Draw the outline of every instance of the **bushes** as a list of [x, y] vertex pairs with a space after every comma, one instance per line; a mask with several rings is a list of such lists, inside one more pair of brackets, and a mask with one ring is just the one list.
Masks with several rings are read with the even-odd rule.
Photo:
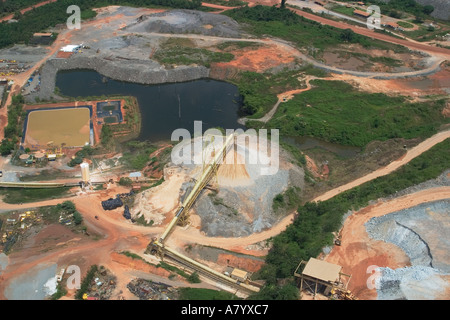
[[412, 103], [401, 97], [392, 97], [379, 93], [368, 93], [356, 90], [351, 85], [338, 81], [331, 81], [315, 80], [310, 82], [315, 88], [293, 97], [293, 99], [283, 103], [283, 108], [279, 108], [274, 116], [268, 123], [268, 128], [280, 128], [280, 134], [291, 136], [309, 136], [344, 145], [363, 147], [373, 140], [385, 140], [393, 138], [403, 138], [408, 139], [420, 137], [424, 138], [434, 134], [441, 125], [449, 122], [449, 119], [444, 117], [441, 112], [445, 105], [445, 101], [441, 100], [419, 103]]
[[[92, 8], [102, 7], [112, 5], [128, 5], [136, 7], [160, 6], [177, 8], [192, 9], [198, 9], [201, 5], [201, 0], [137, 0], [133, 1], [129, 0], [59, 0], [59, 1], [36, 8], [24, 14], [17, 23], [0, 23], [0, 48], [6, 47], [16, 43], [27, 43], [32, 37], [35, 32], [43, 31], [58, 24], [64, 24], [70, 16], [66, 13], [66, 9], [71, 5], [78, 5], [81, 10], [81, 17], [85, 19], [95, 17], [95, 13]], [[17, 7], [22, 7], [23, 3], [19, 6], [11, 7], [15, 11]]]
[[301, 260], [307, 261], [310, 257], [316, 257], [321, 251], [323, 247], [332, 244], [333, 237], [331, 232], [336, 231], [340, 228], [342, 216], [350, 210], [356, 210], [367, 205], [369, 201], [388, 196], [396, 192], [425, 181], [438, 177], [443, 171], [447, 169], [450, 162], [450, 140], [447, 139], [411, 161], [407, 164], [390, 175], [383, 176], [340, 194], [326, 201], [315, 203], [306, 203], [298, 208], [298, 214], [293, 223], [287, 227], [285, 231], [273, 239], [273, 246], [266, 258], [266, 263], [258, 273], [259, 278], [266, 280], [267, 284], [256, 297], [260, 298], [271, 299], [279, 295], [275, 293], [281, 289], [276, 284], [277, 278], [291, 278], [296, 267]]
[[355, 33], [350, 30], [343, 30], [319, 23], [300, 16], [285, 8], [270, 7], [258, 5], [254, 7], [245, 7], [231, 10], [223, 13], [238, 21], [249, 25], [248, 31], [260, 37], [264, 35], [269, 35], [287, 40], [292, 42], [303, 48], [308, 47], [314, 47], [322, 50], [339, 44], [343, 41], [360, 44], [365, 47], [370, 47], [385, 48], [388, 44], [381, 41], [374, 40]]
[[83, 296], [87, 291], [88, 289], [90, 284], [94, 278], [96, 273], [98, 270], [98, 269], [97, 265], [92, 265], [86, 276], [83, 280], [81, 284], [80, 289], [76, 292], [75, 297], [75, 299], [80, 300], [84, 299], [83, 298]]
[[131, 186], [133, 182], [130, 178], [126, 177], [121, 177], [119, 181], [119, 185], [124, 186]]
[[179, 289], [180, 295], [180, 300], [235, 300], [240, 299], [231, 293], [224, 291], [218, 291], [209, 289], [199, 288], [192, 288], [187, 287]]
[[0, 149], [1, 156], [5, 156], [9, 155], [14, 148], [19, 139], [22, 135], [22, 130], [23, 124], [26, 114], [23, 110], [24, 99], [22, 95], [13, 95], [11, 104], [8, 107], [8, 123], [4, 130], [4, 139], [1, 144]]

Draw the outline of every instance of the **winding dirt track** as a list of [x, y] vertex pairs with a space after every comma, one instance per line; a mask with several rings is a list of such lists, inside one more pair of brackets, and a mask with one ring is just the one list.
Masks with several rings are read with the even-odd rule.
[[[184, 241], [207, 245], [215, 246], [231, 250], [242, 251], [248, 245], [263, 241], [275, 236], [284, 231], [289, 224], [291, 224], [294, 218], [294, 214], [290, 214], [270, 229], [247, 237], [235, 238], [212, 238], [201, 235], [198, 229], [191, 228], [185, 231], [177, 227], [173, 233], [173, 238]], [[314, 199], [313, 201], [324, 201], [333, 197], [345, 191], [381, 176], [389, 174], [437, 144], [450, 137], [450, 129], [439, 133], [427, 139], [410, 150], [400, 159], [391, 163], [387, 166], [379, 169], [367, 175], [345, 185], [333, 189]]]
[[[292, 223], [294, 217], [294, 213], [283, 218], [279, 223], [268, 230], [245, 237], [235, 238], [208, 237], [201, 234], [199, 230], [194, 228], [189, 228], [185, 230], [179, 227], [174, 230], [169, 242], [173, 239], [177, 241], [196, 243], [204, 245], [209, 245], [232, 250], [242, 251], [246, 246], [263, 241], [277, 235], [285, 230], [288, 225]], [[415, 147], [410, 149], [401, 159], [394, 161], [387, 166], [379, 169], [367, 175], [345, 185], [333, 189], [314, 199], [313, 201], [324, 201], [334, 196], [359, 185], [390, 173], [394, 171], [437, 144], [450, 137], [450, 130], [440, 132], [422, 142]], [[99, 205], [100, 200], [98, 195], [91, 195], [78, 198], [68, 198], [76, 203], [79, 210], [84, 215], [91, 216], [101, 214], [103, 211]], [[116, 226], [111, 230], [121, 229], [132, 231], [144, 232], [147, 234], [160, 234], [165, 229], [162, 227], [141, 227], [129, 224], [122, 220], [106, 219], [107, 224]], [[58, 199], [29, 204], [19, 205], [10, 205], [0, 202], [2, 209], [13, 210], [50, 205], [54, 205], [66, 199]], [[93, 221], [94, 226], [99, 223]], [[106, 225], [103, 220], [102, 225]]]
[[[94, 230], [104, 237], [100, 240], [81, 244], [74, 247], [56, 250], [25, 261], [14, 261], [2, 275], [4, 281], [0, 281], [0, 299], [4, 299], [3, 291], [12, 279], [39, 264], [50, 261], [57, 261], [65, 257], [77, 255], [92, 257], [93, 261], [99, 261], [120, 274], [120, 270], [111, 263], [111, 252], [118, 249], [125, 249], [142, 253], [148, 243], [150, 237], [161, 233], [165, 229], [161, 227], [142, 227], [130, 224], [121, 217], [117, 218], [112, 214], [104, 214], [100, 204], [101, 199], [99, 194], [76, 198], [69, 198], [76, 203], [77, 208], [82, 214], [89, 229]], [[177, 227], [169, 241], [191, 242], [206, 245], [210, 245], [232, 250], [249, 252], [245, 247], [277, 235], [283, 231], [293, 220], [294, 215], [292, 214], [285, 218], [278, 224], [269, 230], [246, 237], [238, 238], [212, 238], [201, 235], [198, 229], [191, 228], [184, 230]], [[436, 144], [450, 137], [450, 131], [444, 131], [433, 136], [411, 149], [400, 159], [386, 166], [348, 184], [329, 191], [313, 200], [315, 201], [323, 201], [354, 187], [376, 178], [390, 173], [410, 161]], [[450, 188], [443, 188], [426, 190], [381, 204], [376, 208], [385, 211], [377, 211], [377, 214], [393, 212], [441, 197], [446, 198], [450, 197]], [[374, 33], [370, 31], [336, 22], [342, 28], [351, 28], [358, 33], [365, 32], [382, 40], [405, 45], [411, 48], [448, 56], [449, 50], [427, 46]], [[25, 83], [27, 76], [44, 62], [65, 43], [64, 37], [59, 37], [52, 47], [51, 52], [31, 70], [17, 78], [15, 89], [20, 89], [21, 84]], [[54, 200], [24, 205], [10, 205], [0, 202], [1, 209], [11, 210], [50, 205], [61, 203], [64, 199]], [[323, 20], [327, 24], [334, 24], [335, 22], [300, 11], [299, 14], [316, 21]], [[363, 226], [363, 221], [357, 221], [356, 226]], [[95, 215], [101, 215], [100, 221], [95, 219]], [[0, 130], [0, 140], [3, 136], [3, 130]], [[354, 223], [357, 220], [348, 220]], [[359, 215], [354, 215], [359, 219]], [[334, 257], [330, 256], [330, 261]], [[367, 219], [368, 215], [363, 218]]]
[[[375, 289], [370, 289], [367, 285], [367, 281], [370, 275], [367, 271], [369, 266], [388, 267], [392, 269], [402, 268], [410, 265], [409, 257], [398, 247], [392, 244], [370, 238], [364, 225], [368, 221], [372, 218], [381, 216], [404, 209], [417, 206], [421, 204], [450, 198], [450, 187], [438, 187], [424, 190], [384, 202], [380, 202], [373, 204], [354, 213], [346, 219], [342, 231], [342, 237], [341, 246], [335, 246], [329, 255], [325, 257], [325, 261], [343, 266], [343, 272], [352, 275], [351, 281], [349, 283], [349, 289], [360, 299], [371, 300], [376, 299], [377, 293]], [[439, 298], [448, 299], [448, 295], [444, 297]]]

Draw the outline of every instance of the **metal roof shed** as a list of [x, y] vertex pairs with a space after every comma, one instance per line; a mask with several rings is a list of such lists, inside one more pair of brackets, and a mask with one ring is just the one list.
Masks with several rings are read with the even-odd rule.
[[[317, 293], [319, 285], [325, 286], [325, 296], [335, 288], [346, 288], [351, 276], [346, 274], [342, 273], [342, 266], [334, 264], [321, 260], [313, 258], [310, 258], [309, 262], [301, 261], [294, 273], [295, 276], [300, 278], [300, 292], [302, 292], [304, 285], [313, 292], [314, 297]], [[345, 284], [342, 280], [342, 276], [348, 277], [348, 280]], [[298, 270], [304, 265], [303, 271], [298, 274]]]

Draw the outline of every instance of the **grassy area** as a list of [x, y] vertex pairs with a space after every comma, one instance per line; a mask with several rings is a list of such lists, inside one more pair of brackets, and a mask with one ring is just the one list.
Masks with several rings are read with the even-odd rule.
[[[407, 164], [389, 175], [380, 177], [338, 195], [328, 200], [316, 203], [306, 203], [298, 208], [298, 213], [293, 224], [289, 225], [284, 232], [274, 238], [272, 248], [266, 258], [266, 263], [260, 271], [252, 277], [265, 280], [266, 284], [263, 289], [252, 297], [259, 299], [298, 299], [298, 292], [293, 277], [293, 273], [296, 267], [301, 260], [307, 261], [310, 257], [317, 257], [324, 247], [332, 244], [333, 238], [332, 232], [336, 231], [340, 228], [343, 215], [350, 210], [357, 210], [368, 205], [369, 201], [389, 196], [399, 191], [428, 180], [437, 178], [443, 171], [447, 169], [450, 162], [450, 139], [447, 139], [411, 161]], [[285, 279], [280, 286], [280, 278]]]
[[179, 290], [180, 296], [180, 300], [240, 300], [239, 298], [231, 293], [224, 291], [218, 291], [210, 289], [196, 288], [189, 288], [180, 288]]
[[3, 196], [3, 202], [11, 204], [30, 203], [35, 202], [61, 198], [68, 197], [71, 195], [69, 191], [71, 187], [63, 187], [61, 188], [33, 189], [31, 188], [28, 189], [24, 188], [0, 188], [0, 196]]
[[234, 59], [234, 55], [226, 52], [217, 52], [201, 48], [196, 48], [191, 39], [169, 38], [154, 55], [153, 58], [159, 62], [167, 66], [180, 65], [188, 65], [195, 64], [202, 65], [209, 67], [212, 62], [228, 62]]
[[292, 209], [296, 207], [301, 203], [301, 199], [299, 195], [301, 190], [297, 187], [290, 187], [284, 192], [279, 194], [273, 199], [273, 203], [272, 207], [274, 210], [276, 212], [283, 209], [288, 210]]
[[130, 141], [125, 143], [123, 147], [124, 149], [123, 156], [120, 161], [126, 166], [124, 167], [135, 170], [142, 170], [147, 164], [150, 160], [149, 156], [159, 148], [145, 141], [143, 142], [137, 141]]
[[98, 269], [97, 265], [92, 265], [82, 282], [81, 285], [80, 289], [76, 292], [75, 297], [75, 299], [80, 300], [82, 300], [85, 293], [87, 293], [87, 291], [91, 282], [92, 282]]
[[329, 10], [339, 13], [344, 14], [349, 16], [354, 17], [353, 13], [355, 9], [352, 7], [348, 7], [339, 5], [335, 5]]
[[241, 6], [247, 5], [249, 3], [239, 0], [208, 0], [204, 2], [208, 3], [230, 7]]
[[446, 104], [444, 99], [422, 103], [411, 103], [403, 97], [392, 97], [379, 93], [368, 93], [356, 90], [351, 85], [338, 81], [314, 80], [310, 83], [316, 87], [299, 95], [281, 105], [274, 116], [266, 125], [270, 128], [279, 128], [282, 135], [295, 136], [309, 136], [344, 145], [363, 147], [368, 143], [374, 140], [385, 140], [395, 138], [403, 138], [407, 139], [419, 137], [424, 138], [433, 135], [441, 125], [450, 121], [440, 113]]
[[308, 48], [309, 54], [313, 57], [328, 48], [334, 47], [342, 43], [357, 43], [367, 48], [375, 48], [385, 50], [391, 49], [397, 51], [406, 50], [406, 48], [381, 41], [372, 39], [355, 33], [349, 29], [342, 30], [307, 19], [296, 14], [287, 9], [283, 9], [258, 5], [251, 8], [247, 7], [231, 10], [223, 13], [248, 26], [247, 31], [259, 37], [267, 36], [268, 35], [287, 40], [295, 44], [300, 48]]
[[275, 104], [278, 101], [277, 94], [293, 89], [297, 89], [305, 87], [304, 82], [298, 78], [303, 74], [310, 74], [318, 76], [326, 76], [325, 72], [308, 65], [296, 70], [285, 70], [276, 74], [268, 73], [261, 74], [247, 71], [239, 73], [239, 75], [229, 81], [238, 86], [240, 95], [243, 97], [243, 104], [240, 110], [243, 115], [247, 115], [251, 118], [259, 118], [266, 114]]
[[408, 22], [404, 21], [397, 21], [398, 25], [404, 28], [408, 28], [406, 29], [413, 28], [414, 26], [414, 25]]
[[437, 40], [443, 40], [448, 33], [450, 32], [450, 28], [446, 27], [442, 29], [430, 27], [422, 26], [424, 25], [419, 25], [419, 28], [415, 30], [410, 31], [406, 30], [402, 33], [406, 36], [413, 39], [421, 42]]

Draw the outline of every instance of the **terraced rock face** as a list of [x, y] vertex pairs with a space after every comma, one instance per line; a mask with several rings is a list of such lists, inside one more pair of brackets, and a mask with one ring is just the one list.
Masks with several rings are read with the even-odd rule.
[[379, 268], [380, 276], [377, 287], [378, 299], [435, 299], [440, 297], [450, 286], [447, 278], [450, 272], [450, 253], [448, 249], [450, 244], [450, 199], [423, 204], [380, 217], [373, 218], [365, 224], [366, 230], [371, 238], [394, 244], [401, 248], [409, 257], [411, 265], [406, 267], [393, 270], [389, 268]]
[[377, 223], [370, 224], [366, 226], [367, 231], [371, 234], [372, 238], [395, 244], [399, 247], [402, 248], [409, 257], [412, 265], [432, 266], [432, 258], [430, 250], [426, 242], [412, 229], [396, 221], [392, 218], [388, 216], [384, 216], [379, 219], [385, 221], [377, 221]]

